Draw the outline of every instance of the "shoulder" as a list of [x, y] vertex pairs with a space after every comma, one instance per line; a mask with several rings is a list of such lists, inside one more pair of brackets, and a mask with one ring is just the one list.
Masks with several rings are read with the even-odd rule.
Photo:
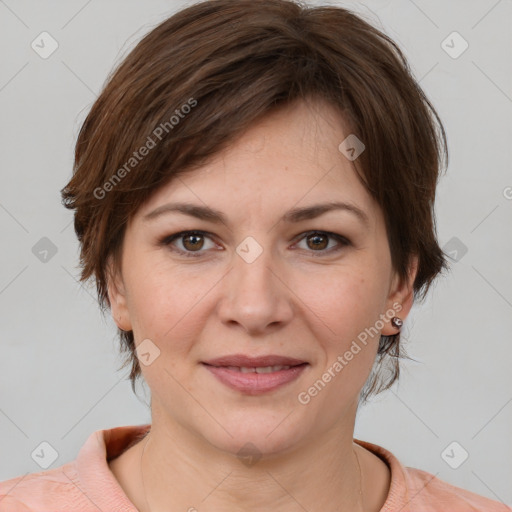
[[354, 439], [356, 443], [379, 457], [388, 465], [391, 475], [390, 486], [386, 500], [380, 512], [434, 512], [444, 511], [455, 512], [512, 512], [512, 508], [499, 501], [493, 500], [451, 484], [426, 471], [405, 466], [400, 461], [392, 452], [379, 445], [365, 441]]
[[[75, 463], [71, 462], [57, 468], [35, 473], [30, 473], [0, 482], [0, 511], [5, 512], [42, 512], [60, 510], [75, 510], [70, 507], [83, 506], [85, 502], [81, 499]], [[89, 509], [85, 507], [84, 511]]]
[[36, 473], [29, 473], [0, 483], [0, 512], [94, 512], [111, 510], [136, 511], [109, 468], [108, 461], [116, 457], [147, 433], [152, 425], [134, 425], [101, 430], [92, 433], [81, 448], [75, 460], [59, 467]]
[[411, 511], [432, 512], [440, 510], [449, 510], [453, 512], [512, 512], [511, 508], [499, 501], [490, 499], [465, 489], [458, 487], [438, 478], [434, 475], [430, 473], [416, 468], [404, 467], [405, 478], [409, 495]]

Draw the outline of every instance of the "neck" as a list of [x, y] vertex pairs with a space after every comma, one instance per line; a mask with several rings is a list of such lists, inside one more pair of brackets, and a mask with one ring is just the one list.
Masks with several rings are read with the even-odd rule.
[[255, 457], [241, 458], [216, 448], [203, 439], [199, 439], [178, 425], [153, 421], [152, 430], [138, 446], [142, 463], [141, 485], [143, 498], [137, 500], [137, 508], [142, 512], [176, 511], [209, 509], [219, 511], [243, 510], [250, 512], [261, 512], [276, 508], [284, 512], [301, 510], [333, 510], [359, 512], [363, 510], [362, 504], [360, 468], [356, 452], [359, 448], [353, 442], [353, 431], [337, 425], [320, 438], [305, 440], [301, 446], [280, 454], [259, 454]]

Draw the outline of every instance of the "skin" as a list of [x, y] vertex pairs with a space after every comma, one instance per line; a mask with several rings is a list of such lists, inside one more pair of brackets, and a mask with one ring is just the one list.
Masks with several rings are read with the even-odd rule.
[[[408, 280], [399, 280], [393, 269], [382, 212], [358, 179], [351, 163], [337, 148], [350, 133], [330, 104], [300, 101], [260, 118], [228, 148], [205, 165], [171, 181], [156, 192], [129, 222], [124, 240], [121, 269], [108, 283], [113, 317], [122, 330], [133, 330], [137, 345], [149, 338], [161, 352], [149, 366], [141, 365], [143, 376], [151, 391], [152, 430], [149, 436], [109, 463], [111, 469], [131, 501], [143, 512], [164, 510], [269, 511], [363, 510], [359, 502], [359, 473], [355, 452], [359, 455], [363, 475], [364, 511], [380, 511], [389, 490], [390, 474], [386, 463], [352, 441], [359, 394], [368, 376], [377, 352], [379, 336], [374, 336], [335, 377], [305, 406], [298, 401], [298, 394], [305, 391], [349, 349], [353, 340], [397, 303], [402, 307], [399, 316], [404, 320], [412, 306], [413, 265]], [[264, 395], [252, 396], [230, 389], [216, 379], [200, 362], [232, 353], [287, 355], [310, 363], [298, 379]], [[227, 224], [217, 224], [170, 212], [145, 222], [142, 217], [163, 204], [179, 201], [212, 207], [226, 214]], [[333, 210], [317, 218], [293, 224], [278, 220], [289, 210], [331, 200], [348, 202], [366, 212], [368, 225], [348, 210]], [[250, 235], [264, 251], [249, 264], [235, 250]], [[262, 459], [250, 466], [243, 465], [236, 454], [248, 441], [257, 447]], [[204, 230], [212, 235], [200, 236], [197, 244], [184, 236], [165, 246], [159, 240], [184, 230]], [[351, 241], [347, 246], [330, 237], [316, 239], [306, 233], [313, 230], [336, 233]], [[148, 507], [140, 475], [141, 452], [147, 440], [142, 466]], [[387, 320], [381, 332], [388, 335], [398, 332]], [[196, 258], [178, 254], [179, 249], [201, 255]]]

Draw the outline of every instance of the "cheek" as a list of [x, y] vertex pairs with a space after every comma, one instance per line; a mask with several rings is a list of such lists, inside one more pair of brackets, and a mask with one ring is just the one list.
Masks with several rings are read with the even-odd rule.
[[164, 356], [168, 354], [173, 356], [166, 364], [177, 360], [176, 355], [185, 355], [190, 351], [202, 325], [200, 317], [203, 313], [206, 296], [217, 280], [207, 273], [199, 271], [193, 273], [181, 271], [175, 267], [169, 268], [169, 264], [164, 264], [154, 261], [150, 265], [148, 260], [144, 266], [133, 266], [139, 270], [131, 272], [130, 279], [132, 293], [129, 302], [129, 307], [136, 344], [149, 337], [158, 346]]
[[315, 313], [318, 319], [317, 324], [322, 326], [325, 335], [319, 339], [329, 339], [329, 344], [339, 348], [343, 347], [367, 328], [374, 325], [380, 314], [386, 297], [385, 285], [378, 273], [372, 272], [370, 266], [366, 266], [364, 270], [353, 268], [331, 269], [323, 276], [317, 275], [314, 279], [310, 279], [303, 285], [301, 295], [305, 297], [304, 302], [311, 311]]
[[340, 415], [340, 409], [352, 403], [367, 379], [375, 359], [380, 337], [372, 328], [382, 312], [383, 301], [385, 294], [385, 286], [379, 276], [366, 272], [356, 272], [353, 268], [347, 269], [329, 281], [316, 281], [319, 286], [304, 291], [309, 298], [307, 303], [311, 324], [316, 326], [314, 335], [318, 343], [317, 347], [322, 354], [317, 368], [309, 383], [310, 387], [303, 390], [302, 399], [316, 400], [316, 408], [327, 402], [333, 405], [328, 415], [333, 421]]

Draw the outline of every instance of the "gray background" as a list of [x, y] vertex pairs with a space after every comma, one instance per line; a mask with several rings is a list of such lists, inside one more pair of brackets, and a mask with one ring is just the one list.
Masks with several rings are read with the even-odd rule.
[[[418, 361], [404, 364], [400, 383], [359, 411], [354, 437], [380, 444], [394, 453], [406, 465], [426, 470], [448, 482], [512, 505], [512, 378], [510, 368], [512, 357], [512, 232], [511, 118], [512, 110], [512, 1], [370, 0], [366, 2], [330, 2], [355, 9], [395, 39], [406, 53], [416, 77], [439, 112], [447, 130], [451, 159], [448, 172], [440, 182], [437, 206], [440, 244], [456, 258], [450, 274], [438, 281], [425, 303], [414, 307], [405, 327], [408, 353]], [[74, 143], [81, 123], [113, 66], [148, 30], [186, 3], [159, 0], [73, 1], [0, 0], [0, 105], [1, 177], [0, 200], [1, 257], [0, 276], [0, 480], [41, 469], [30, 456], [43, 440], [51, 444], [59, 454], [52, 468], [74, 459], [85, 439], [95, 430], [150, 421], [147, 389], [139, 389], [139, 397], [133, 396], [125, 371], [115, 372], [120, 364], [113, 320], [101, 317], [92, 286], [78, 285], [78, 245], [72, 228], [72, 214], [61, 205], [59, 191], [71, 176]], [[48, 31], [60, 46], [51, 56], [44, 60], [30, 46], [42, 31]], [[470, 44], [456, 59], [447, 54], [441, 43], [455, 30]], [[450, 453], [452, 465], [466, 449], [470, 457], [455, 470], [440, 455], [453, 440], [460, 444]], [[460, 52], [462, 40], [447, 39], [452, 52]], [[49, 246], [48, 237], [57, 252], [44, 255], [40, 251]]]

